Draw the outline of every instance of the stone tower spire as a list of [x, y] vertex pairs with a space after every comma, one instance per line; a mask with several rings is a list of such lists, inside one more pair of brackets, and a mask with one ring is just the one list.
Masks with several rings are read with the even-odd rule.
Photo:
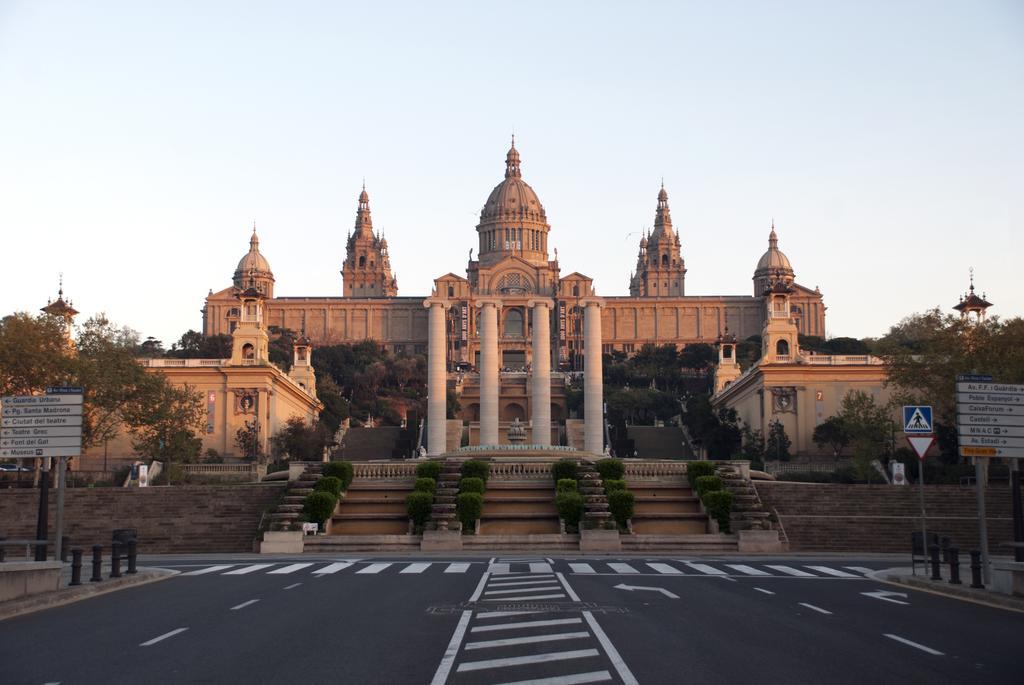
[[364, 182], [358, 201], [354, 231], [348, 237], [346, 247], [346, 256], [341, 273], [343, 280], [343, 295], [349, 297], [375, 298], [380, 297], [393, 297], [397, 295], [397, 281], [392, 272], [389, 258], [387, 241], [375, 233], [372, 224], [368, 193]]
[[667, 195], [663, 182], [657, 197], [656, 212], [653, 231], [641, 238], [636, 273], [630, 283], [630, 295], [636, 297], [675, 297], [684, 295], [685, 264], [681, 254], [681, 242], [678, 233], [673, 229]]

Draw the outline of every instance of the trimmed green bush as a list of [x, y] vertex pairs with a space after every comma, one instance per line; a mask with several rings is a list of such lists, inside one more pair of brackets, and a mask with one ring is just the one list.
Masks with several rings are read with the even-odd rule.
[[319, 490], [307, 495], [303, 504], [303, 512], [311, 522], [315, 522], [322, 525], [333, 513], [337, 504], [337, 497], [329, 491]]
[[314, 491], [325, 491], [330, 493], [337, 497], [340, 493], [342, 489], [342, 479], [332, 476], [324, 476], [317, 480], [314, 485]]
[[342, 483], [341, 490], [346, 492], [352, 481], [354, 476], [353, 464], [351, 462], [339, 461], [333, 461], [323, 464], [323, 476], [328, 477], [335, 477], [340, 479]]
[[433, 502], [433, 494], [428, 492], [418, 491], [414, 491], [407, 496], [406, 503], [408, 516], [413, 521], [416, 528], [422, 528], [431, 515]]
[[436, 482], [433, 478], [425, 477], [417, 478], [414, 485], [414, 491], [419, 492], [426, 492], [432, 494], [434, 494], [436, 490]]
[[483, 498], [482, 494], [474, 492], [464, 492], [457, 495], [456, 506], [456, 511], [459, 519], [462, 523], [464, 531], [473, 528], [476, 521], [481, 517], [483, 506]]
[[709, 461], [688, 461], [686, 474], [691, 486], [695, 483], [696, 479], [703, 476], [711, 476], [716, 474], [716, 465]]
[[564, 521], [567, 526], [578, 527], [579, 523], [584, 511], [584, 499], [582, 495], [576, 492], [561, 492], [556, 495], [556, 505], [560, 518]]
[[627, 490], [626, 481], [622, 479], [605, 479], [603, 483], [606, 494], [610, 495], [614, 492]]
[[620, 526], [625, 527], [628, 519], [632, 518], [634, 514], [635, 504], [635, 494], [627, 490], [623, 489], [610, 492], [608, 496], [609, 510], [615, 520]]
[[460, 475], [464, 478], [478, 478], [485, 483], [488, 479], [490, 471], [490, 463], [480, 460], [468, 460], [461, 465]]
[[556, 491], [560, 493], [563, 492], [577, 492], [578, 488], [578, 484], [576, 480], [568, 478], [557, 480], [556, 487]]
[[698, 497], [703, 498], [706, 493], [723, 490], [723, 485], [722, 481], [718, 476], [711, 475], [698, 477], [692, 485]]
[[725, 490], [707, 491], [701, 499], [709, 515], [717, 521], [721, 533], [730, 533], [730, 517], [733, 499], [733, 494]]
[[552, 467], [552, 474], [556, 484], [559, 480], [568, 479], [576, 480], [578, 468], [577, 461], [569, 459], [563, 459], [554, 463]]
[[486, 489], [485, 481], [477, 477], [465, 477], [460, 480], [459, 487], [460, 493], [475, 493], [482, 494]]
[[416, 474], [417, 478], [431, 478], [437, 481], [440, 475], [442, 466], [440, 462], [436, 461], [424, 461], [426, 462], [419, 463], [416, 468]]
[[603, 480], [614, 480], [623, 479], [625, 472], [625, 465], [620, 459], [610, 458], [599, 459], [594, 465]]

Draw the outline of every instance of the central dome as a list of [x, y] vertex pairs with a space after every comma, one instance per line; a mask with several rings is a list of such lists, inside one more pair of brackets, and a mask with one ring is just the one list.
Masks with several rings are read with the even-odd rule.
[[546, 214], [535, 191], [521, 178], [520, 157], [513, 140], [512, 146], [507, 153], [505, 179], [492, 190], [481, 212], [481, 224], [509, 220], [515, 221], [526, 220], [546, 224]]

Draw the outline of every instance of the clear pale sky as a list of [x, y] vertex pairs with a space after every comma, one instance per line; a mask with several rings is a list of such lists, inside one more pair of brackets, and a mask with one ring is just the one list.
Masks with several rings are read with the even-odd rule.
[[59, 271], [76, 307], [86, 316], [99, 311], [169, 345], [189, 328], [199, 329], [205, 293], [227, 287], [255, 222], [280, 295], [340, 295], [344, 245], [365, 176], [375, 225], [387, 236], [401, 295], [428, 295], [434, 276], [464, 272], [482, 202], [502, 177], [510, 133], [515, 132], [526, 179], [547, 209], [564, 275], [577, 270], [594, 278], [599, 295], [626, 295], [641, 229], [652, 224], [660, 180], [663, 176], [687, 267], [687, 295], [752, 294], [752, 271], [765, 248], [772, 218], [800, 283], [823, 290], [830, 336], [877, 336], [906, 315], [936, 306], [949, 309], [968, 286], [968, 267], [1003, 318], [1024, 314], [1024, 4], [1018, 1], [750, 2], [409, 2], [0, 2], [0, 313], [37, 309], [56, 294]]

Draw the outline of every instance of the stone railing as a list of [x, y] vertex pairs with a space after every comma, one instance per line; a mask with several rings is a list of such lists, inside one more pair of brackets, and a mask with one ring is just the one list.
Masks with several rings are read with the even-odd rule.
[[253, 463], [237, 464], [195, 463], [195, 464], [181, 464], [184, 473], [209, 477], [234, 478], [253, 480], [258, 480], [266, 475], [266, 466]]
[[808, 355], [802, 358], [804, 362], [811, 365], [883, 365], [884, 363], [882, 359], [869, 355]]
[[482, 445], [464, 446], [459, 448], [457, 452], [468, 454], [486, 452], [486, 453], [499, 452], [527, 452], [531, 451], [550, 452], [577, 452], [575, 448], [567, 446], [553, 445], [525, 444], [501, 444], [499, 445]]
[[764, 462], [765, 472], [774, 475], [785, 473], [806, 473], [810, 472], [819, 473], [831, 473], [841, 468], [848, 467], [853, 465], [852, 459], [834, 460], [798, 461], [782, 462], [769, 460]]
[[415, 477], [417, 462], [410, 460], [405, 461], [388, 461], [353, 463], [354, 479], [361, 479], [378, 480], [385, 479], [406, 479]]
[[503, 462], [499, 461], [490, 463], [490, 477], [495, 480], [513, 481], [526, 480], [551, 480], [551, 464], [546, 462]]
[[686, 461], [636, 461], [627, 459], [623, 461], [625, 465], [625, 477], [637, 480], [656, 479], [667, 476], [684, 476], [686, 472]]
[[138, 360], [141, 365], [147, 367], [218, 367], [229, 363], [230, 359], [181, 359], [167, 358], [165, 359], [142, 359]]

